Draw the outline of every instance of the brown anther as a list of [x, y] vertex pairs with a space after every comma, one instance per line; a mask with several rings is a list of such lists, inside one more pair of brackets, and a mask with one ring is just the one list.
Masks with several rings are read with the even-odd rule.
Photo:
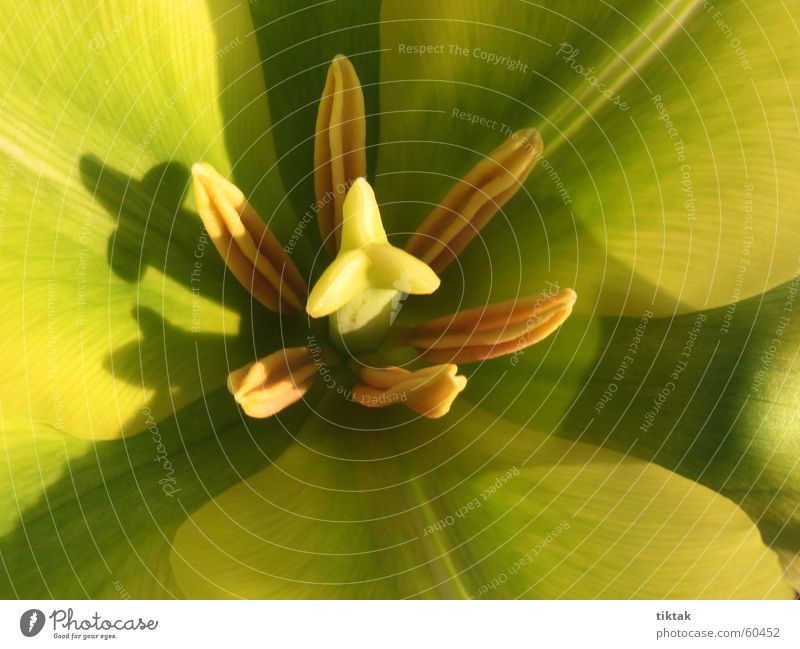
[[478, 164], [448, 192], [440, 204], [435, 207], [408, 241], [405, 250], [427, 263], [438, 275], [458, 256], [489, 221], [519, 189], [540, 158], [543, 148], [541, 136], [536, 129], [523, 129], [516, 132]]
[[353, 396], [354, 400], [368, 407], [385, 407], [402, 403], [422, 416], [433, 419], [441, 417], [448, 413], [452, 403], [458, 394], [465, 388], [467, 381], [466, 377], [457, 375], [458, 369], [455, 364], [443, 364], [422, 369], [412, 372], [398, 367], [376, 368], [362, 368], [359, 374], [360, 381], [354, 389]]
[[426, 360], [439, 363], [446, 362], [466, 363], [480, 361], [514, 353], [539, 342], [548, 336], [564, 323], [571, 313], [577, 297], [573, 289], [565, 289], [555, 293], [544, 293], [538, 296], [514, 299], [499, 303], [473, 308], [433, 320], [415, 327], [411, 333], [410, 342]]
[[195, 196], [198, 210], [206, 230], [228, 267], [236, 278], [261, 304], [270, 309], [286, 313], [302, 311], [306, 303], [307, 287], [301, 274], [289, 256], [239, 189], [220, 175], [212, 166], [206, 163], [196, 163], [192, 168]]
[[302, 398], [312, 384], [316, 370], [313, 360], [308, 349], [303, 347], [280, 350], [229, 374], [227, 385], [229, 390], [247, 415], [256, 418], [267, 418], [277, 413]]
[[331, 254], [336, 254], [340, 244], [344, 202], [347, 190], [355, 179], [366, 175], [366, 157], [365, 152], [366, 128], [364, 100], [359, 79], [350, 61], [342, 55], [337, 55], [330, 65], [318, 112], [316, 124], [314, 161], [315, 169], [315, 190], [317, 202], [317, 214], [321, 236]]

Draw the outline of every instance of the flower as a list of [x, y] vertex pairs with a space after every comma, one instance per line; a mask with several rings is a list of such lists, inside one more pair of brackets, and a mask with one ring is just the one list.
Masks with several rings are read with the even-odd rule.
[[[533, 128], [515, 134], [459, 181], [424, 221], [403, 250], [389, 243], [373, 191], [365, 177], [365, 122], [363, 94], [355, 69], [345, 56], [337, 55], [330, 66], [316, 121], [314, 174], [320, 232], [325, 246], [335, 256], [308, 296], [303, 276], [239, 188], [222, 178], [208, 163], [195, 163], [192, 168], [196, 203], [205, 228], [234, 276], [262, 305], [284, 315], [303, 310], [314, 319], [329, 317], [332, 343], [359, 365], [357, 383], [352, 393], [355, 401], [372, 408], [402, 403], [425, 417], [438, 418], [447, 414], [454, 399], [466, 386], [466, 380], [449, 361], [473, 362], [519, 352], [555, 331], [570, 316], [576, 297], [572, 290], [474, 308], [415, 326], [406, 343], [415, 346], [423, 358], [438, 357], [444, 364], [412, 371], [397, 367], [370, 366], [359, 354], [378, 350], [397, 316], [401, 301], [410, 294], [430, 295], [441, 285], [433, 267], [440, 273], [462, 252], [521, 186], [541, 155], [542, 139]], [[314, 365], [309, 350], [302, 347], [275, 352], [228, 375], [228, 388], [249, 416], [270, 417], [303, 398], [313, 381]]]
[[[796, 38], [782, 6], [720, 6], [724, 26], [699, 2], [617, 9], [586, 2], [553, 9], [530, 4], [385, 2], [329, 4], [287, 13], [279, 3], [203, 3], [179, 13], [160, 3], [98, 6], [88, 13], [30, 3], [7, 11], [4, 41], [0, 195], [6, 359], [0, 400], [5, 456], [0, 479], [9, 506], [2, 521], [3, 593], [16, 596], [493, 597], [789, 597], [797, 587], [796, 370], [797, 223], [789, 208], [794, 192]], [[443, 272], [436, 257], [425, 262], [442, 277], [435, 294], [409, 299], [359, 385], [349, 364], [331, 359], [325, 328], [267, 310], [274, 278], [267, 268], [243, 290], [239, 262], [226, 267], [188, 197], [191, 165], [202, 159], [240, 190], [312, 289], [328, 265], [316, 227], [314, 129], [328, 65], [339, 51], [349, 56], [363, 84], [367, 180], [374, 189], [389, 244], [401, 248], [452, 188], [521, 127], [540, 128], [543, 153], [523, 187]], [[472, 365], [452, 358], [468, 381], [444, 418], [428, 419], [401, 405], [371, 409], [367, 400], [391, 400], [392, 386], [412, 379], [396, 370], [446, 336], [434, 319], [523, 297], [550, 294], [557, 311], [568, 285], [580, 296], [568, 321], [537, 345]], [[290, 374], [313, 367], [314, 375], [259, 400], [250, 388], [283, 359]], [[308, 350], [281, 356], [240, 375], [236, 370], [283, 349]], [[285, 298], [287, 311], [304, 299], [296, 275]], [[495, 322], [478, 316], [474, 331], [495, 341]], [[238, 403], [279, 411], [261, 420], [248, 417]], [[302, 390], [301, 401], [281, 411], [273, 404]], [[437, 381], [459, 377], [446, 361]]]

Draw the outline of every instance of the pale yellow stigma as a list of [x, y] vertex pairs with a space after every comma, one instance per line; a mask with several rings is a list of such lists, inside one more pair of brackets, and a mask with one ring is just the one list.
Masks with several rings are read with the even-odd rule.
[[374, 192], [365, 179], [357, 178], [349, 191], [344, 206], [341, 247], [335, 259], [322, 274], [309, 295], [306, 310], [311, 317], [318, 318], [332, 316], [331, 325], [334, 342], [350, 351], [361, 351], [373, 347], [379, 342], [392, 322], [400, 297], [405, 294], [430, 294], [438, 288], [441, 280], [427, 265], [410, 254], [390, 244], [384, 230]]
[[358, 178], [354, 183], [347, 196], [344, 208], [341, 248], [334, 262], [327, 268], [311, 291], [306, 308], [307, 313], [313, 317], [318, 318], [332, 314], [358, 295], [368, 290], [379, 289], [399, 291], [410, 294], [428, 294], [434, 292], [441, 283], [437, 275], [425, 264], [406, 252], [391, 245], [386, 236], [373, 190], [364, 178]]
[[195, 197], [198, 211], [209, 236], [233, 275], [263, 305], [272, 310], [289, 313], [303, 310], [307, 293], [306, 283], [292, 260], [239, 189], [220, 175], [212, 166], [206, 163], [196, 163], [192, 168]]
[[366, 158], [365, 151], [366, 129], [364, 100], [359, 79], [350, 61], [342, 55], [337, 55], [330, 65], [317, 116], [315, 137], [314, 174], [318, 222], [323, 241], [331, 254], [335, 254], [341, 242], [345, 196], [349, 187], [355, 179], [366, 175]]
[[530, 128], [519, 130], [478, 164], [448, 192], [440, 204], [433, 209], [409, 240], [405, 249], [426, 263], [439, 274], [460, 254], [490, 220], [520, 188], [540, 158], [544, 146], [538, 130]]

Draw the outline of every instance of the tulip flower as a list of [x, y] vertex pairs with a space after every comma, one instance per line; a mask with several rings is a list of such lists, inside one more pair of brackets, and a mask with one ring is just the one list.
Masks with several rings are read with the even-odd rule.
[[800, 327], [795, 104], [800, 76], [795, 25], [781, 3], [638, 3], [334, 2], [299, 7], [283, 1], [161, 3], [132, 0], [112, 3], [24, 3], [2, 9], [0, 203], [4, 369], [0, 383], [1, 593], [21, 598], [792, 598], [800, 587], [798, 363]]

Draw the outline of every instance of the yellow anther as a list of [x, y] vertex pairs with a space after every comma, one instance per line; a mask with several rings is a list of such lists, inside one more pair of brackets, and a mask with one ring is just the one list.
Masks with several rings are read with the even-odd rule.
[[523, 129], [516, 132], [498, 148], [494, 150], [449, 191], [440, 204], [435, 207], [408, 241], [405, 249], [426, 263], [439, 274], [460, 254], [488, 222], [519, 189], [541, 156], [543, 145], [540, 133], [535, 129]]
[[192, 168], [193, 182], [197, 207], [205, 228], [228, 267], [236, 278], [263, 305], [275, 311], [294, 312], [303, 310], [307, 293], [306, 283], [292, 260], [239, 189], [225, 179], [208, 163], [195, 163]]
[[466, 363], [485, 360], [517, 352], [546, 338], [563, 324], [571, 313], [577, 297], [573, 290], [566, 289], [556, 292], [550, 292], [537, 296], [516, 299], [466, 310], [430, 321], [414, 328], [409, 341], [425, 359], [434, 362], [451, 362]]
[[398, 367], [378, 368], [363, 368], [359, 374], [360, 381], [354, 389], [354, 400], [368, 407], [383, 407], [399, 404], [403, 404], [426, 418], [439, 418], [448, 413], [455, 398], [466, 386], [467, 378], [457, 374], [458, 370], [457, 366], [452, 364], [443, 364], [411, 372]]
[[280, 350], [231, 373], [228, 378], [228, 388], [247, 415], [256, 418], [268, 418], [299, 400], [311, 386], [316, 369], [307, 347]]
[[360, 83], [354, 68], [346, 57], [338, 54], [330, 65], [317, 116], [315, 139], [315, 190], [317, 201], [317, 215], [322, 238], [331, 254], [336, 254], [342, 238], [341, 229], [345, 197], [349, 187], [355, 179], [366, 175], [366, 160], [365, 151], [366, 129], [364, 101]]

